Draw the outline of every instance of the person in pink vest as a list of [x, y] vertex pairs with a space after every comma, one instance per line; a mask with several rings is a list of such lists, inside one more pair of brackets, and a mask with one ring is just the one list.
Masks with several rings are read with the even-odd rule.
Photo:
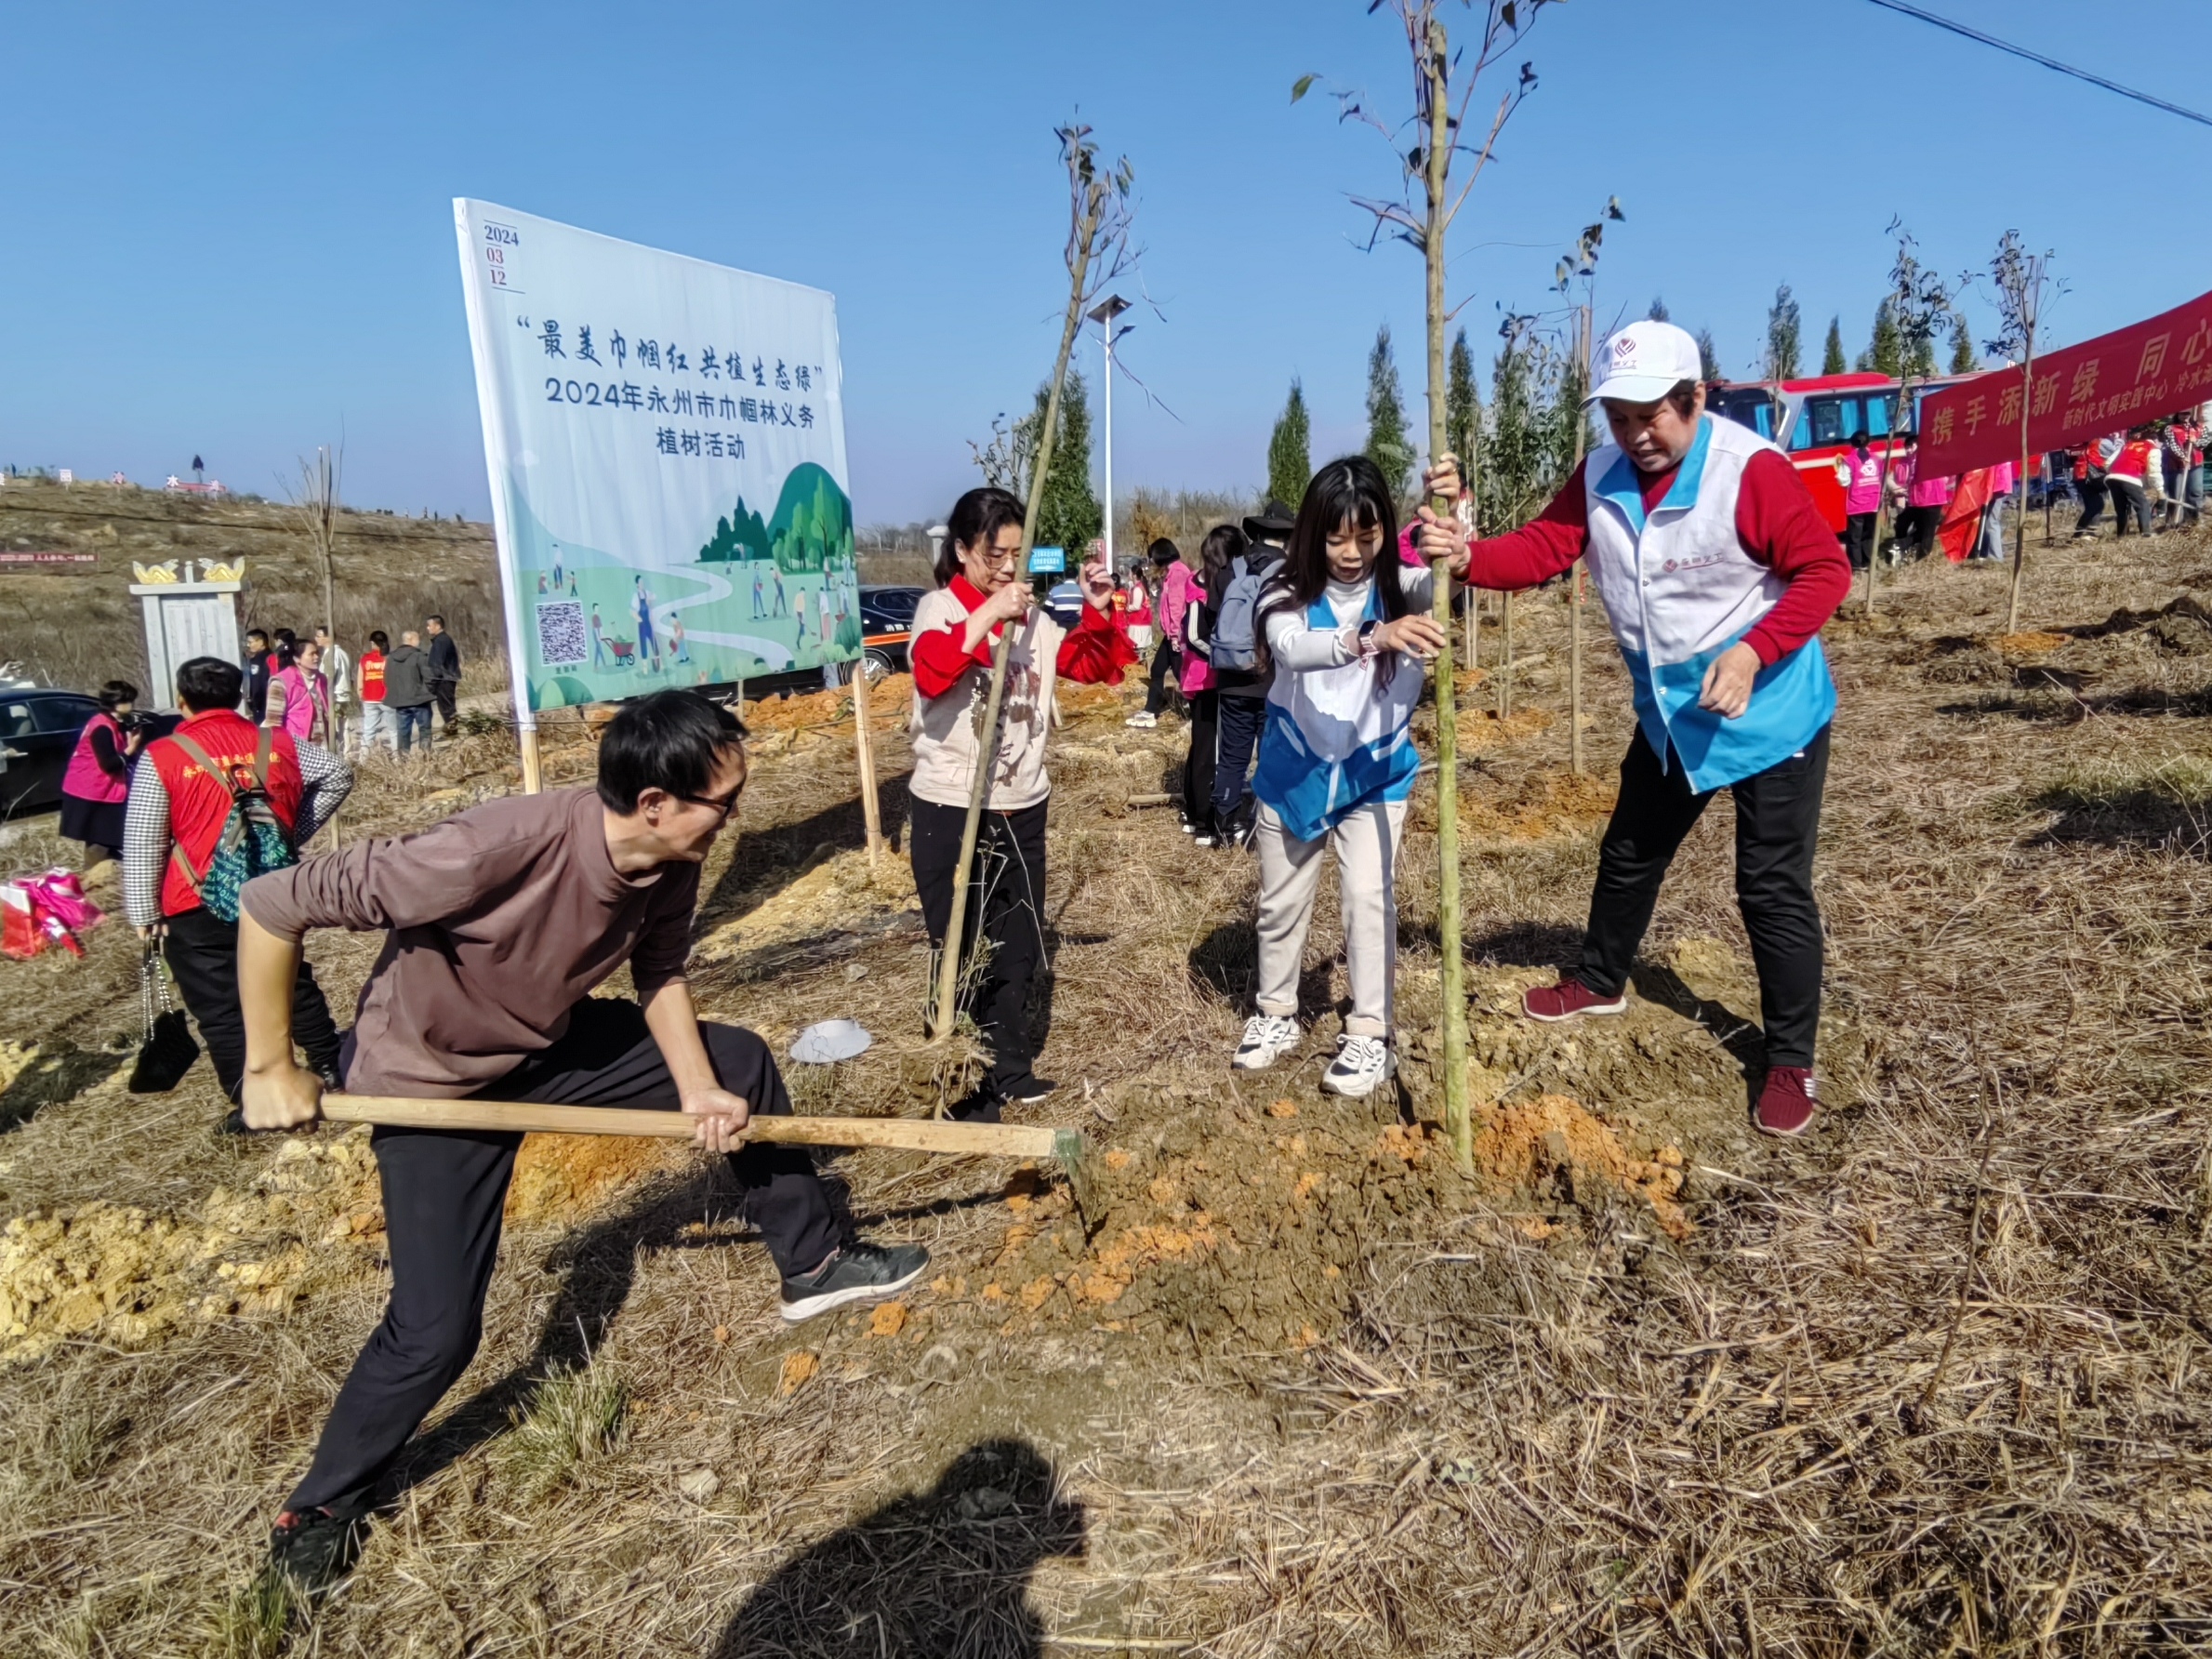
[[100, 707], [83, 729], [64, 773], [59, 830], [63, 837], [84, 843], [86, 851], [86, 874], [100, 874], [122, 857], [130, 774], [143, 741], [143, 729], [134, 707], [138, 689], [126, 682], [109, 681], [98, 694]]
[[1850, 565], [1855, 570], [1863, 570], [1871, 561], [1881, 503], [1883, 458], [1871, 451], [1868, 432], [1862, 429], [1851, 435], [1851, 451], [1835, 461], [1837, 480], [1844, 492], [1847, 524], [1844, 540]]
[[1906, 508], [1898, 524], [1899, 543], [1915, 559], [1924, 558], [1932, 551], [1936, 532], [1943, 517], [1943, 511], [1955, 491], [1956, 478], [1947, 475], [1924, 476], [1919, 467], [1915, 433], [1908, 432], [1902, 437], [1908, 454], [1902, 467], [1906, 473], [1905, 493]]
[[321, 669], [322, 646], [311, 642], [279, 647], [280, 665], [271, 681], [266, 723], [291, 736], [295, 741], [311, 741], [328, 746], [331, 724], [330, 685]]

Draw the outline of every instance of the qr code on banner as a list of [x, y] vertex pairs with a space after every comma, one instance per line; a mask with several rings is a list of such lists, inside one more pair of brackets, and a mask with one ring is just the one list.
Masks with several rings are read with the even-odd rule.
[[535, 605], [539, 659], [550, 667], [582, 665], [589, 657], [584, 608], [579, 601], [541, 603]]

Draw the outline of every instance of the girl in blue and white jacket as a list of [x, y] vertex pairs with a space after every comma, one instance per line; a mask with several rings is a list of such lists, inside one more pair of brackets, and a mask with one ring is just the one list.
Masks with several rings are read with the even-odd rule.
[[1421, 761], [1409, 729], [1424, 682], [1423, 664], [1441, 649], [1444, 636], [1429, 614], [1433, 573], [1400, 564], [1391, 489], [1372, 461], [1355, 456], [1323, 466], [1308, 486], [1281, 566], [1260, 603], [1265, 670], [1272, 670], [1252, 790], [1261, 805], [1254, 840], [1260, 861], [1258, 1012], [1249, 1020], [1232, 1063], [1238, 1069], [1263, 1069], [1298, 1046], [1297, 993], [1304, 950], [1326, 847], [1336, 856], [1352, 1009], [1322, 1087], [1346, 1096], [1364, 1096], [1390, 1074], [1396, 931], [1395, 874], [1407, 803]]

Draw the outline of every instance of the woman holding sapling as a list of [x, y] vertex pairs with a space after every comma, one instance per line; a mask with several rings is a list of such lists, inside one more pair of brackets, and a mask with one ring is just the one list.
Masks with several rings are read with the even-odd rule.
[[930, 939], [941, 949], [949, 925], [954, 881], [981, 745], [977, 728], [1000, 635], [1013, 630], [998, 751], [979, 831], [964, 938], [989, 945], [982, 963], [963, 976], [962, 1011], [971, 1015], [993, 1057], [985, 1082], [953, 1115], [973, 1121], [998, 1121], [1004, 1103], [1040, 1100], [1056, 1086], [1035, 1076], [1027, 1012], [1027, 994], [1042, 962], [1047, 806], [1051, 785], [1043, 762], [1056, 677], [1087, 684], [1114, 683], [1137, 655], [1111, 617], [1112, 577], [1103, 560], [1089, 561], [1079, 573], [1085, 606], [1076, 628], [1065, 630], [1039, 605], [1018, 564], [1023, 538], [1024, 503], [1004, 489], [985, 486], [963, 494], [950, 514], [935, 573], [939, 586], [916, 606], [909, 652], [915, 684], [909, 848]]
[[[1815, 1117], [1814, 1058], [1823, 963], [1821, 924], [1810, 880], [1836, 697], [1817, 634], [1850, 588], [1850, 564], [1785, 454], [1738, 423], [1705, 416], [1699, 349], [1689, 334], [1665, 322], [1637, 321], [1606, 342], [1594, 392], [1611, 432], [1537, 519], [1513, 534], [1472, 543], [1469, 580], [1487, 589], [1522, 589], [1566, 572], [1584, 555], [1631, 677], [1637, 726], [1622, 766], [1618, 801], [1604, 838], [1581, 961], [1556, 984], [1525, 993], [1524, 1013], [1542, 1022], [1623, 1012], [1629, 973], [1675, 852], [1720, 788], [1734, 794], [1738, 896], [1759, 975], [1768, 1068], [1754, 1112], [1758, 1129], [1781, 1136], [1804, 1133]], [[1422, 551], [1432, 558], [1466, 550], [1463, 533], [1423, 508]]]
[[[1297, 995], [1304, 943], [1310, 924], [1325, 849], [1336, 858], [1352, 1007], [1322, 1088], [1348, 1097], [1365, 1096], [1395, 1069], [1391, 1046], [1396, 932], [1395, 872], [1407, 804], [1421, 760], [1409, 728], [1424, 683], [1423, 665], [1441, 649], [1445, 637], [1429, 613], [1433, 572], [1401, 563], [1391, 492], [1380, 471], [1363, 456], [1328, 463], [1312, 479], [1291, 533], [1283, 564], [1271, 577], [1259, 604], [1263, 674], [1271, 673], [1252, 788], [1259, 805], [1254, 839], [1260, 861], [1258, 1011], [1248, 1022], [1231, 1065], [1242, 1070], [1263, 1069], [1298, 1046]], [[1464, 546], [1452, 556], [1457, 568], [1467, 564]]]

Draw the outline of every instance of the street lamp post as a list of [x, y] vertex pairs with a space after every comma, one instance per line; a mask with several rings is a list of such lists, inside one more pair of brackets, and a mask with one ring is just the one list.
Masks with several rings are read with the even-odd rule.
[[1090, 319], [1102, 325], [1105, 391], [1103, 410], [1104, 434], [1104, 535], [1106, 566], [1110, 577], [1114, 572], [1114, 504], [1111, 453], [1111, 413], [1113, 373], [1113, 349], [1117, 332], [1114, 324], [1119, 315], [1131, 306], [1118, 295], [1110, 295], [1087, 313]]

